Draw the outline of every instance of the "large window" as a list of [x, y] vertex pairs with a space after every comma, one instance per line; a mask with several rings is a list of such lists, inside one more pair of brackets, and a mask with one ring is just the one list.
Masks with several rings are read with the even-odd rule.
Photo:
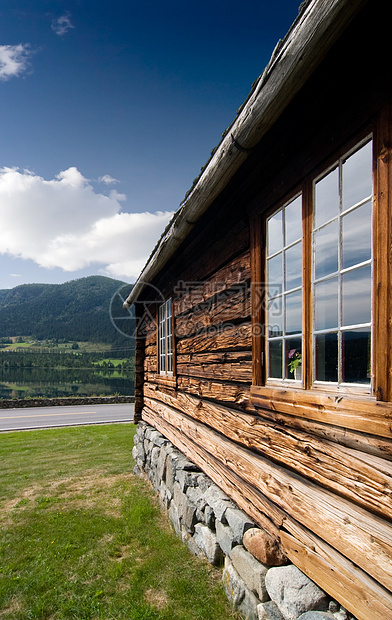
[[159, 339], [159, 372], [162, 374], [173, 375], [173, 337], [172, 314], [172, 300], [169, 299], [159, 306], [159, 323], [158, 327]]
[[370, 141], [348, 157], [339, 161], [335, 168], [314, 183], [313, 252], [313, 299], [314, 381], [326, 381], [341, 384], [350, 383], [369, 384], [371, 375], [371, 325], [372, 235], [372, 146]]
[[310, 181], [313, 190], [292, 197], [266, 219], [266, 352], [266, 382], [284, 382], [302, 385], [304, 371], [307, 378], [307, 386], [364, 387], [371, 390], [372, 281], [372, 201], [373, 197], [372, 170], [372, 141], [368, 139], [340, 159], [330, 168]]

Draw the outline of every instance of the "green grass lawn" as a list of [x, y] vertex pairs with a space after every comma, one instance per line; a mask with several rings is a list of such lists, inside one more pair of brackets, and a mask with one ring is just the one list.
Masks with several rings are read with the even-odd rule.
[[135, 425], [100, 425], [82, 427], [6, 433], [0, 435], [0, 618], [16, 620], [39, 619], [57, 620], [61, 619], [150, 620], [226, 620], [239, 617], [231, 611], [222, 589], [220, 572], [198, 558], [194, 558], [174, 534], [166, 516], [160, 510], [155, 497], [147, 483], [131, 473], [133, 467], [131, 452]]

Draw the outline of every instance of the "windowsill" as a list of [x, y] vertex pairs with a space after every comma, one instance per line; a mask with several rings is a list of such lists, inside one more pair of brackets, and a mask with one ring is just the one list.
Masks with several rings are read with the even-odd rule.
[[[343, 397], [364, 398], [375, 400], [375, 399], [371, 394], [370, 384], [340, 384], [329, 382], [318, 381], [313, 383], [312, 388], [305, 391], [308, 392], [320, 393], [320, 392], [335, 396], [339, 398]], [[302, 393], [305, 389], [302, 380], [288, 379], [267, 379], [266, 388], [275, 388], [287, 390], [301, 391]]]
[[308, 390], [300, 386], [299, 382], [293, 382], [286, 385], [251, 386], [251, 402], [254, 407], [268, 412], [271, 417], [277, 419], [279, 414], [295, 416], [375, 435], [392, 438], [392, 404], [379, 401], [369, 394], [345, 393], [334, 391], [329, 392], [322, 386]]

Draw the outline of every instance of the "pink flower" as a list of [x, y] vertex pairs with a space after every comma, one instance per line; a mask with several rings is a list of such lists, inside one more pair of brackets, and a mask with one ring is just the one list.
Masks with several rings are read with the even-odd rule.
[[296, 349], [291, 349], [288, 354], [288, 357], [291, 359], [294, 355], [296, 353]]

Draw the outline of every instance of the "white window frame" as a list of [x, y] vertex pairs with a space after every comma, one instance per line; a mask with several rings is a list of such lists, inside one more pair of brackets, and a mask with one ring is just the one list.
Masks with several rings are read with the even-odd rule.
[[[351, 156], [370, 143], [373, 151], [373, 136], [369, 135], [342, 156], [331, 166], [313, 180], [313, 202], [312, 249], [312, 291], [317, 283], [325, 282], [334, 277], [338, 277], [338, 327], [334, 328], [317, 330], [315, 326], [315, 303], [313, 299], [312, 334], [312, 358], [313, 388], [331, 388], [335, 390], [353, 389], [367, 393], [372, 392], [372, 349], [374, 320], [373, 315], [373, 283], [374, 279], [373, 268], [373, 243], [371, 243], [371, 255], [369, 259], [344, 269], [342, 262], [343, 248], [342, 222], [344, 217], [369, 202], [373, 213], [373, 199], [374, 191], [359, 202], [345, 209], [340, 205], [338, 214], [317, 228], [315, 224], [316, 203], [315, 192], [316, 184], [334, 170], [338, 169], [339, 183], [339, 200], [342, 201], [342, 168], [345, 161]], [[370, 267], [371, 277], [370, 321], [361, 324], [343, 325], [342, 316], [342, 279], [345, 275], [364, 267]], [[370, 372], [369, 383], [343, 382], [343, 367], [342, 339], [344, 332], [359, 329], [370, 329]], [[333, 221], [338, 223], [338, 267], [337, 272], [317, 279], [315, 273], [315, 248], [314, 237], [315, 233]], [[337, 382], [316, 380], [316, 336], [338, 332], [338, 377]], [[373, 240], [372, 225], [370, 231], [371, 239]]]
[[169, 376], [173, 376], [173, 316], [172, 311], [173, 307], [171, 298], [168, 298], [164, 303], [159, 306], [158, 311], [158, 356], [159, 374]]
[[[373, 382], [374, 317], [373, 312], [374, 301], [373, 296], [374, 277], [373, 252], [373, 230], [370, 231], [372, 242], [372, 256], [363, 262], [344, 268], [341, 263], [342, 249], [342, 221], [345, 216], [369, 202], [373, 211], [374, 186], [372, 193], [362, 199], [356, 204], [350, 205], [346, 209], [340, 208], [338, 218], [339, 270], [338, 268], [339, 286], [341, 288], [341, 279], [345, 273], [353, 272], [357, 269], [370, 266], [371, 276], [370, 322], [347, 325], [342, 324], [341, 289], [339, 289], [339, 313], [338, 336], [339, 341], [338, 360], [338, 381], [316, 380], [316, 335], [336, 332], [335, 328], [320, 330], [315, 330], [315, 307], [314, 290], [317, 283], [332, 277], [330, 276], [315, 278], [315, 262], [314, 233], [330, 221], [317, 227], [314, 225], [315, 211], [315, 191], [316, 183], [323, 179], [334, 169], [339, 168], [339, 199], [342, 200], [341, 187], [341, 168], [344, 162], [369, 142], [374, 150], [374, 136], [369, 134], [349, 149], [331, 165], [326, 167], [318, 174], [309, 175], [302, 191], [298, 191], [278, 206], [265, 218], [266, 234], [267, 239], [268, 222], [276, 214], [283, 210], [302, 194], [303, 238], [302, 242], [303, 262], [303, 274], [305, 279], [302, 283], [303, 300], [302, 309], [303, 314], [302, 337], [302, 359], [305, 366], [300, 376], [292, 377], [285, 368], [287, 354], [285, 343], [291, 340], [284, 327], [286, 322], [285, 307], [283, 302], [283, 333], [274, 337], [268, 333], [268, 305], [270, 301], [268, 291], [269, 285], [274, 283], [268, 281], [267, 263], [274, 255], [265, 248], [265, 270], [266, 294], [265, 323], [266, 327], [264, 352], [266, 361], [264, 385], [291, 386], [297, 388], [361, 394], [371, 394], [374, 389]], [[370, 371], [369, 382], [343, 382], [342, 377], [343, 360], [342, 355], [342, 333], [361, 329], [370, 330]], [[283, 350], [282, 359], [282, 378], [272, 377], [270, 373], [269, 343], [281, 339]], [[293, 291], [285, 291], [283, 283], [282, 297], [284, 303], [285, 296]], [[283, 241], [282, 252], [286, 251], [290, 246]], [[311, 212], [310, 229], [305, 222], [307, 215], [308, 219]], [[307, 381], [303, 376], [306, 370]], [[300, 337], [299, 333], [292, 336]], [[313, 188], [309, 192], [308, 187]], [[283, 282], [285, 276], [283, 271]]]

